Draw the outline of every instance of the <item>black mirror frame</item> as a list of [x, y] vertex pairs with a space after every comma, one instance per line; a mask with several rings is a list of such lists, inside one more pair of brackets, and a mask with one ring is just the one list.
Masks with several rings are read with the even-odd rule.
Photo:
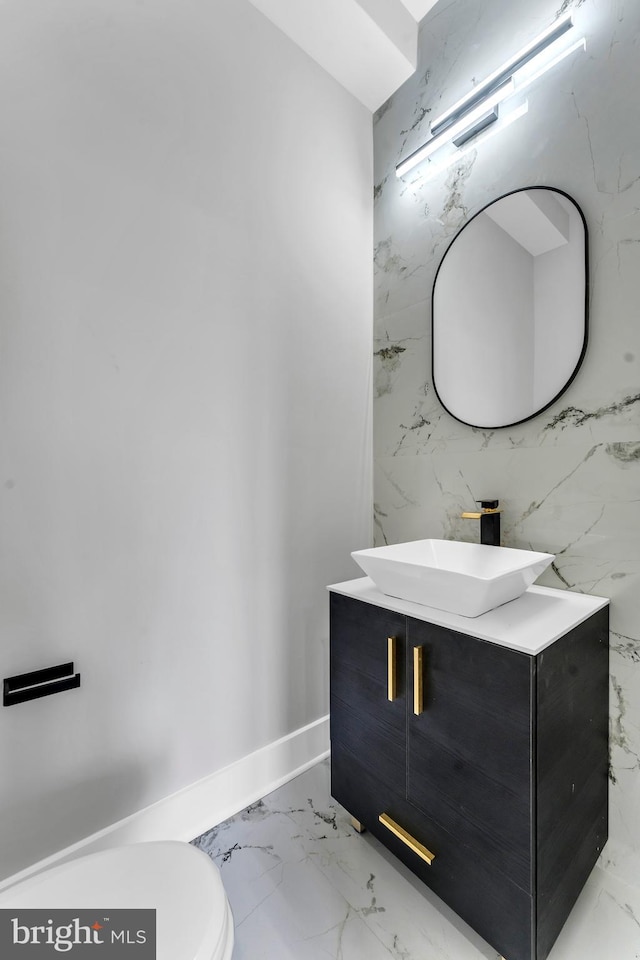
[[[542, 185], [535, 185], [511, 190], [486, 204], [472, 216], [457, 232], [448, 245], [441, 259], [434, 277], [431, 296], [431, 378], [434, 391], [439, 402], [445, 411], [455, 420], [473, 428], [487, 431], [512, 427], [528, 421], [538, 416], [555, 403], [569, 387], [575, 378], [583, 362], [588, 344], [589, 322], [589, 256], [588, 252], [589, 238], [587, 224], [583, 211], [574, 198], [560, 188]], [[442, 400], [436, 386], [434, 364], [434, 300], [437, 278], [443, 263], [452, 246], [460, 235], [478, 216], [495, 203], [514, 194], [533, 190], [545, 190], [559, 194], [571, 202], [578, 212], [582, 220], [584, 231], [585, 279], [584, 334], [582, 348], [576, 366], [564, 385], [552, 399], [529, 416], [510, 423], [493, 426], [484, 426], [470, 423], [454, 415], [446, 406]]]

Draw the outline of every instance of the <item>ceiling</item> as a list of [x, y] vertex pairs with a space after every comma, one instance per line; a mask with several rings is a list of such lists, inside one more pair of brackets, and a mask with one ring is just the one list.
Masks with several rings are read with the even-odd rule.
[[419, 22], [435, 4], [437, 0], [400, 0], [418, 22]]
[[416, 68], [418, 22], [435, 4], [437, 0], [251, 0], [249, 1], [371, 111], [378, 109], [411, 75]]

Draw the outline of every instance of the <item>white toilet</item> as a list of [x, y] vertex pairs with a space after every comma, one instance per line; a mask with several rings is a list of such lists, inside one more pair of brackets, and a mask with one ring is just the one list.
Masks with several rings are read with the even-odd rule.
[[156, 908], [157, 960], [230, 960], [234, 941], [233, 920], [218, 868], [206, 854], [187, 843], [176, 841], [154, 841], [109, 849], [75, 859], [44, 871], [10, 887], [0, 894], [0, 908], [106, 908]]

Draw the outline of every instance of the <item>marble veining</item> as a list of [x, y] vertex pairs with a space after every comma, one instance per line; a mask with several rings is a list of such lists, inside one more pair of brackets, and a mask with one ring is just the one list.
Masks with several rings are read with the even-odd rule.
[[571, 406], [565, 408], [555, 415], [544, 427], [545, 431], [557, 429], [563, 430], [570, 426], [579, 427], [593, 419], [600, 419], [606, 416], [611, 416], [619, 414], [633, 407], [640, 402], [640, 393], [625, 397], [621, 400], [595, 410], [588, 411]]
[[[481, 496], [500, 499], [504, 545], [554, 553], [557, 558], [538, 583], [611, 599], [611, 830], [603, 867], [623, 882], [640, 876], [640, 573], [640, 327], [637, 316], [640, 239], [640, 101], [637, 96], [640, 5], [636, 0], [483, 0], [450, 0], [436, 5], [421, 23], [417, 72], [374, 117], [375, 204], [374, 485], [376, 546], [429, 537], [477, 540], [477, 525], [459, 518]], [[533, 420], [499, 430], [473, 428], [455, 421], [439, 403], [431, 377], [431, 293], [438, 264], [459, 228], [488, 203], [509, 191], [536, 185], [557, 187], [572, 196], [583, 210], [589, 232], [588, 345], [582, 366], [566, 392]], [[587, 53], [570, 56], [528, 90], [529, 113], [437, 176], [425, 181], [418, 168], [399, 180], [394, 166], [427, 139], [429, 119], [452, 104], [567, 9], [573, 11], [576, 36], [586, 36]], [[508, 362], [496, 344], [496, 364]]]
[[[192, 841], [219, 865], [234, 916], [236, 931], [235, 960], [457, 960], [498, 960], [498, 954], [384, 849], [370, 834], [358, 835], [351, 826], [348, 813], [330, 797], [329, 761], [323, 761], [265, 798]], [[552, 960], [637, 960], [640, 955], [640, 890], [595, 867], [548, 959]]]

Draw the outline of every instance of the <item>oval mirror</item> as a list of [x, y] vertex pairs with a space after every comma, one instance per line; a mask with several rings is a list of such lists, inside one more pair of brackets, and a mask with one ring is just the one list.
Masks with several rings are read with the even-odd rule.
[[490, 428], [510, 426], [535, 416], [556, 400], [573, 379], [585, 354], [587, 339], [587, 232], [584, 217], [576, 203], [563, 191], [545, 187], [533, 187], [513, 192], [487, 205], [462, 228], [448, 248], [437, 271], [433, 291], [432, 314], [433, 354], [433, 383], [440, 402], [453, 417], [471, 426]]

